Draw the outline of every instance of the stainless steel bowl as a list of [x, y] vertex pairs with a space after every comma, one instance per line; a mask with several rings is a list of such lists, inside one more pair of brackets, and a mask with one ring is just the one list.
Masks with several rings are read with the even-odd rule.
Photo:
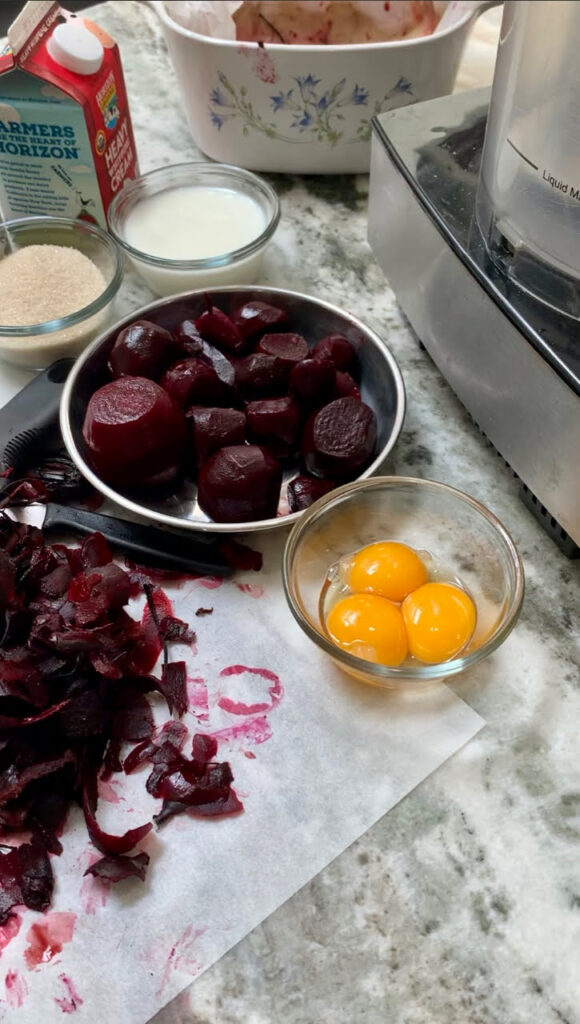
[[[99, 478], [91, 467], [82, 434], [83, 421], [90, 396], [109, 379], [106, 367], [109, 353], [120, 330], [137, 319], [147, 319], [171, 331], [184, 319], [198, 316], [205, 307], [205, 291], [195, 291], [155, 302], [131, 313], [94, 341], [82, 354], [73, 367], [63, 391], [60, 418], [62, 434], [71, 458], [90, 483], [109, 499], [133, 514], [169, 527], [221, 533], [261, 531], [291, 525], [302, 513], [289, 513], [285, 504], [286, 484], [298, 471], [296, 467], [287, 470], [283, 482], [279, 509], [277, 518], [241, 523], [215, 523], [198, 507], [195, 482], [187, 481], [171, 494], [136, 494], [115, 490]], [[333, 305], [309, 296], [283, 289], [265, 287], [243, 288], [220, 287], [211, 289], [211, 297], [224, 312], [230, 313], [246, 301], [259, 300], [284, 308], [289, 314], [290, 329], [303, 334], [312, 344], [329, 333], [339, 333], [348, 338], [357, 350], [361, 367], [361, 391], [363, 399], [375, 412], [377, 419], [377, 446], [374, 460], [357, 479], [369, 477], [378, 470], [392, 449], [401, 431], [405, 410], [405, 394], [402, 376], [394, 358], [380, 337], [355, 317]]]

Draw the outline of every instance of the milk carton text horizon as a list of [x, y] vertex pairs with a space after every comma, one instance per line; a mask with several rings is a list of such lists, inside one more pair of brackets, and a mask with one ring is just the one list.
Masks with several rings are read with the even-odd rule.
[[28, 3], [8, 31], [9, 46], [0, 55], [0, 212], [4, 220], [31, 215], [52, 215], [88, 220], [106, 227], [108, 206], [125, 181], [138, 175], [137, 158], [119, 52], [115, 43], [104, 31], [84, 17], [77, 17], [54, 2]]

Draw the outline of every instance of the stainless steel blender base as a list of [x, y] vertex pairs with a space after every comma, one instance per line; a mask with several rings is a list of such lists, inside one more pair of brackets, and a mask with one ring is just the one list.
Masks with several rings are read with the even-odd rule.
[[560, 322], [554, 329], [557, 342], [552, 346], [543, 311], [529, 307], [529, 299], [504, 295], [486, 262], [472, 224], [480, 152], [489, 90], [477, 90], [379, 115], [373, 122], [369, 215], [369, 242], [417, 335], [473, 419], [521, 479], [526, 502], [567, 555], [577, 556], [580, 539], [580, 383], [577, 371], [580, 359], [578, 328], [568, 347], [567, 327]]

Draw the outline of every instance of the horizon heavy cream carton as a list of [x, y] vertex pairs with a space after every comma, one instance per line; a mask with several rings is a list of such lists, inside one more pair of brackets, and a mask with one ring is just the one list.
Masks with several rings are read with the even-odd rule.
[[70, 13], [54, 2], [28, 2], [8, 31], [8, 46], [0, 54], [0, 208], [1, 220], [41, 214], [87, 220], [106, 228], [108, 206], [125, 181], [138, 175], [137, 156], [118, 46], [106, 33], [88, 19]]

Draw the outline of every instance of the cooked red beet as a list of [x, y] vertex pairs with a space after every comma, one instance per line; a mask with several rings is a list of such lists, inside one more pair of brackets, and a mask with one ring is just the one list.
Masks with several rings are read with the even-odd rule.
[[280, 463], [262, 447], [249, 445], [225, 447], [217, 451], [201, 467], [198, 478], [198, 501], [203, 510], [216, 522], [241, 522], [271, 518], [276, 515], [280, 493], [282, 474]]
[[206, 342], [202, 338], [193, 319], [186, 319], [179, 324], [174, 333], [176, 339], [188, 356], [193, 356], [198, 357], [201, 353]]
[[203, 339], [192, 320], [184, 320], [176, 330], [176, 337], [189, 356], [194, 356], [213, 368], [218, 378], [223, 384], [233, 387], [235, 379], [234, 367], [227, 357], [219, 350]]
[[257, 443], [265, 445], [277, 458], [286, 458], [295, 450], [298, 442], [302, 420], [302, 414], [300, 408], [293, 398], [289, 397], [276, 398], [259, 400], [248, 403], [246, 408], [248, 431], [250, 438]]
[[168, 331], [146, 320], [139, 320], [129, 325], [119, 333], [110, 354], [108, 367], [113, 377], [118, 378], [123, 376], [142, 377], [158, 380], [164, 371], [179, 356], [179, 345]]
[[322, 358], [307, 358], [295, 364], [290, 372], [289, 390], [298, 400], [310, 406], [324, 402], [330, 399], [333, 395], [336, 379], [336, 369], [331, 359], [320, 357]]
[[275, 327], [283, 326], [288, 321], [288, 314], [283, 310], [266, 303], [257, 300], [247, 302], [236, 311], [232, 318], [240, 333], [247, 339], [254, 338], [259, 334]]
[[286, 333], [272, 333], [263, 335], [256, 347], [256, 351], [268, 355], [274, 356], [286, 365], [289, 373], [292, 366], [308, 357], [308, 345], [305, 339], [299, 334], [288, 332]]
[[312, 355], [316, 357], [323, 357], [331, 359], [337, 369], [350, 373], [357, 380], [359, 376], [359, 362], [355, 348], [349, 340], [340, 334], [330, 334], [319, 341], [312, 349]]
[[228, 352], [235, 354], [239, 353], [247, 346], [244, 338], [231, 318], [216, 306], [209, 306], [195, 321], [195, 326], [205, 340]]
[[282, 361], [274, 356], [257, 352], [235, 361], [235, 375], [236, 385], [244, 399], [253, 399], [278, 396], [286, 393], [288, 378], [288, 368]]
[[361, 393], [357, 384], [351, 375], [344, 371], [337, 371], [335, 385], [335, 398], [353, 397], [361, 401]]
[[206, 407], [195, 406], [188, 411], [187, 418], [191, 425], [194, 448], [198, 461], [203, 461], [213, 452], [224, 446], [243, 444], [246, 439], [246, 415], [243, 411], [230, 408]]
[[186, 440], [185, 419], [167, 393], [156, 382], [140, 377], [123, 377], [104, 386], [93, 394], [88, 404], [83, 427], [83, 436], [93, 464], [100, 476], [107, 482], [127, 486], [138, 486], [169, 481], [177, 475]]
[[353, 397], [347, 397], [332, 401], [311, 417], [306, 426], [303, 438], [303, 454], [307, 470], [314, 475], [338, 479], [344, 479], [354, 475], [368, 462], [374, 451], [376, 440], [376, 420], [374, 412], [369, 406]]
[[232, 389], [220, 381], [213, 368], [198, 358], [189, 358], [176, 363], [167, 370], [160, 381], [161, 385], [179, 407], [184, 410], [193, 404], [228, 405], [233, 399]]
[[302, 475], [296, 477], [289, 482], [287, 490], [289, 505], [292, 512], [303, 511], [321, 497], [333, 490], [336, 484], [331, 481]]

